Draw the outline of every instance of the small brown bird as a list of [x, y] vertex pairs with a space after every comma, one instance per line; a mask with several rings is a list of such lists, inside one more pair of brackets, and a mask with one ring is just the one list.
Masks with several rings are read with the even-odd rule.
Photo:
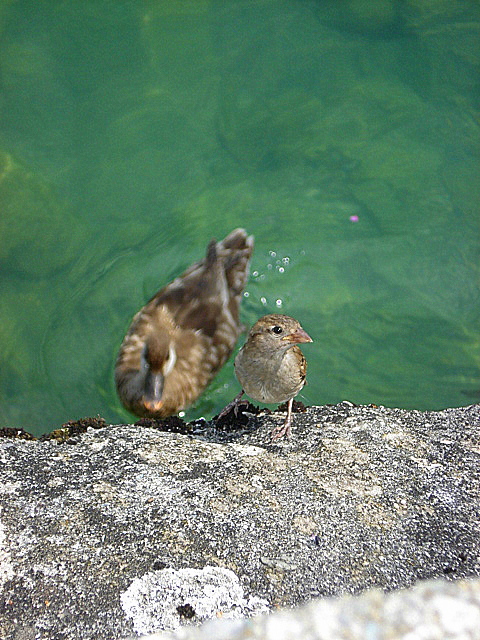
[[306, 360], [297, 344], [312, 342], [311, 338], [296, 320], [286, 315], [272, 314], [260, 318], [250, 330], [246, 343], [240, 350], [235, 360], [235, 372], [243, 390], [228, 407], [237, 404], [244, 392], [254, 400], [265, 403], [281, 403], [288, 401], [287, 417], [283, 425], [275, 428], [272, 432], [272, 440], [289, 436], [291, 431], [293, 398], [297, 395], [306, 383]]
[[248, 275], [249, 264], [255, 240], [242, 229], [235, 229], [222, 241], [209, 243], [205, 258], [189, 267], [185, 272], [163, 288], [136, 314], [120, 348], [115, 367], [115, 381], [118, 394], [125, 408], [139, 416], [165, 418], [186, 408], [196, 400], [229, 357], [242, 330], [239, 318], [239, 310], [243, 291]]

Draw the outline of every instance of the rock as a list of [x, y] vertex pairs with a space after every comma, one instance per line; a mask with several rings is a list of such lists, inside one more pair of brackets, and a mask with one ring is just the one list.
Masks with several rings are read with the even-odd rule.
[[[303, 604], [315, 597], [357, 594], [372, 588], [390, 591], [412, 586], [421, 579], [443, 578], [449, 581], [479, 576], [480, 405], [426, 413], [371, 406], [358, 407], [346, 402], [335, 406], [313, 407], [296, 414], [291, 441], [270, 444], [269, 432], [283, 416], [264, 413], [253, 415], [239, 430], [216, 430], [214, 422], [195, 421], [182, 433], [168, 433], [148, 426], [103, 426], [101, 418], [63, 426], [60, 437], [38, 441], [10, 437], [0, 440], [2, 479], [0, 498], [0, 638], [118, 638], [198, 624], [212, 617], [245, 618], [273, 608]], [[439, 584], [449, 603], [462, 588], [468, 591], [459, 608], [478, 605], [478, 590]], [[376, 601], [387, 612], [399, 602], [378, 593], [365, 595], [368, 612]], [[434, 599], [434, 609], [443, 611], [439, 599]], [[332, 607], [323, 600], [311, 607]], [[357, 615], [363, 605], [351, 604]], [[308, 608], [306, 617], [318, 615]]]

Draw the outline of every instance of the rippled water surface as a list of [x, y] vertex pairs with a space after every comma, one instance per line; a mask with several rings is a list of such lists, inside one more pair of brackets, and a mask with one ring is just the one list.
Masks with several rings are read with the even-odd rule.
[[[38, 434], [55, 428], [67, 420], [99, 414], [111, 422], [132, 421], [116, 398], [112, 376], [116, 352], [133, 315], [152, 294], [202, 255], [211, 237], [220, 238], [239, 225], [255, 235], [256, 247], [242, 314], [247, 325], [265, 313], [277, 310], [297, 317], [315, 341], [304, 347], [310, 370], [302, 401], [318, 404], [348, 401], [431, 410], [480, 400], [480, 354], [479, 287], [480, 227], [479, 6], [477, 2], [320, 0], [49, 1], [0, 0], [0, 425], [24, 427]], [[210, 417], [239, 391], [230, 361], [187, 417]]]

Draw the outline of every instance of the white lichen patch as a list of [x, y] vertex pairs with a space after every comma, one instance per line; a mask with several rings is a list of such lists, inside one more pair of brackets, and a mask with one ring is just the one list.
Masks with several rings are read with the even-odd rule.
[[151, 633], [158, 630], [175, 629], [181, 625], [182, 620], [197, 624], [205, 620], [218, 617], [229, 618], [240, 618], [257, 613], [268, 611], [267, 601], [257, 597], [245, 598], [243, 589], [236, 574], [231, 570], [219, 567], [206, 566], [202, 569], [187, 568], [175, 570], [170, 568], [148, 573], [134, 580], [126, 591], [121, 594], [121, 603], [126, 616], [132, 619], [135, 631], [140, 634]]

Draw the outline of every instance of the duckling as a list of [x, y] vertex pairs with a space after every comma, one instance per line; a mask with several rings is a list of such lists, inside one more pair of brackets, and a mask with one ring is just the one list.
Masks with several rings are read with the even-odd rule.
[[224, 240], [217, 242], [213, 239], [208, 245], [205, 258], [191, 265], [186, 271], [164, 287], [135, 315], [120, 348], [115, 367], [115, 380], [117, 392], [125, 408], [140, 417], [165, 418], [189, 407], [201, 394], [229, 357], [242, 330], [239, 315], [242, 294], [248, 277], [250, 261], [255, 239], [240, 228], [231, 232]]

